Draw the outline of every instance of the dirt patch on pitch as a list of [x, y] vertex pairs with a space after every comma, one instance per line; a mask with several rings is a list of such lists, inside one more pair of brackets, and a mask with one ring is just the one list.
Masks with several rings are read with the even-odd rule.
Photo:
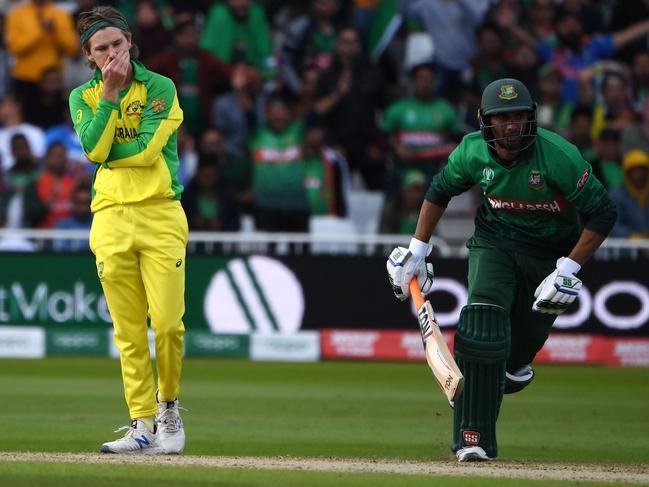
[[489, 477], [534, 480], [559, 480], [637, 484], [649, 484], [649, 468], [614, 465], [610, 466], [575, 464], [538, 464], [518, 462], [498, 462], [462, 464], [451, 462], [433, 462], [361, 459], [279, 457], [224, 457], [202, 456], [147, 456], [143, 455], [125, 456], [93, 454], [53, 453], [14, 453], [0, 452], [0, 462], [15, 461], [29, 461], [75, 463], [157, 465], [184, 467], [229, 468], [272, 470], [291, 470], [348, 473], [378, 473], [407, 475]]

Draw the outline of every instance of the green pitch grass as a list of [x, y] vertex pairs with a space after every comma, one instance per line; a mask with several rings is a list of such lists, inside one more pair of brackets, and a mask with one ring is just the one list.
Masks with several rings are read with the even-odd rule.
[[[185, 360], [181, 404], [190, 411], [183, 413], [188, 438], [186, 455], [348, 457], [453, 461], [449, 443], [452, 414], [424, 364], [326, 362], [311, 364], [254, 363], [240, 360]], [[649, 383], [647, 369], [583, 367], [538, 367], [534, 385], [519, 394], [505, 397], [499, 422], [500, 459], [507, 461], [646, 465], [649, 440]], [[36, 361], [0, 360], [0, 451], [65, 452], [96, 452], [102, 442], [116, 437], [112, 430], [128, 423], [117, 361], [106, 359], [49, 359]], [[179, 485], [174, 476], [183, 479], [183, 485], [294, 485], [407, 486], [430, 485], [431, 478], [363, 474], [334, 474], [306, 472], [284, 472], [172, 468], [167, 467], [20, 463], [0, 463], [0, 485], [22, 486], [43, 485], [42, 478], [49, 478], [47, 485], [114, 485], [121, 480], [153, 479], [158, 485]], [[518, 481], [436, 478], [435, 485], [523, 485]], [[557, 485], [561, 483], [525, 481], [525, 485]]]

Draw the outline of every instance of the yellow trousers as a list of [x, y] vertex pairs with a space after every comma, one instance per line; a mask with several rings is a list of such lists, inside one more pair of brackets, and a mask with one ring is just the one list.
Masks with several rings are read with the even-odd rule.
[[125, 205], [116, 205], [100, 210], [94, 215], [90, 236], [90, 246], [96, 258], [97, 269], [113, 322], [115, 343], [119, 351], [125, 397], [131, 419], [153, 416], [157, 411], [154, 380], [147, 334], [148, 318], [154, 331], [159, 396], [161, 400], [170, 400], [178, 396], [182, 361], [184, 330], [182, 319], [185, 309], [184, 303], [186, 246], [188, 235], [187, 219], [179, 201], [161, 199]]

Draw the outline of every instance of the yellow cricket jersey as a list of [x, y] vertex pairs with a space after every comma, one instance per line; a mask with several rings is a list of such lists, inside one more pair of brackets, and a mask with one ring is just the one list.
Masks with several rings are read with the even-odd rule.
[[119, 93], [119, 101], [115, 103], [101, 98], [103, 87], [101, 71], [97, 69], [94, 78], [71, 92], [69, 101], [72, 120], [84, 151], [89, 160], [97, 164], [93, 180], [91, 209], [95, 212], [112, 205], [133, 203], [162, 198], [179, 200], [184, 189], [177, 178], [179, 163], [177, 151], [177, 130], [183, 119], [183, 114], [178, 102], [175, 86], [170, 79], [148, 70], [136, 60], [131, 60], [134, 71], [134, 79], [130, 85]]

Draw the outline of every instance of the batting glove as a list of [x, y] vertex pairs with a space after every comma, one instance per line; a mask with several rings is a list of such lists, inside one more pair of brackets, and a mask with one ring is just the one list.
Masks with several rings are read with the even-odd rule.
[[533, 311], [550, 314], [562, 314], [576, 298], [582, 286], [582, 281], [574, 275], [582, 268], [577, 262], [565, 257], [561, 257], [557, 262], [556, 270], [543, 280], [534, 293], [536, 299], [532, 307]]
[[433, 265], [425, 262], [425, 257], [432, 251], [432, 245], [413, 238], [410, 243], [409, 248], [397, 247], [392, 251], [387, 261], [386, 265], [389, 281], [395, 295], [399, 300], [404, 301], [410, 296], [409, 284], [413, 276], [417, 276], [418, 281], [420, 288], [424, 294], [430, 291], [433, 280]]

